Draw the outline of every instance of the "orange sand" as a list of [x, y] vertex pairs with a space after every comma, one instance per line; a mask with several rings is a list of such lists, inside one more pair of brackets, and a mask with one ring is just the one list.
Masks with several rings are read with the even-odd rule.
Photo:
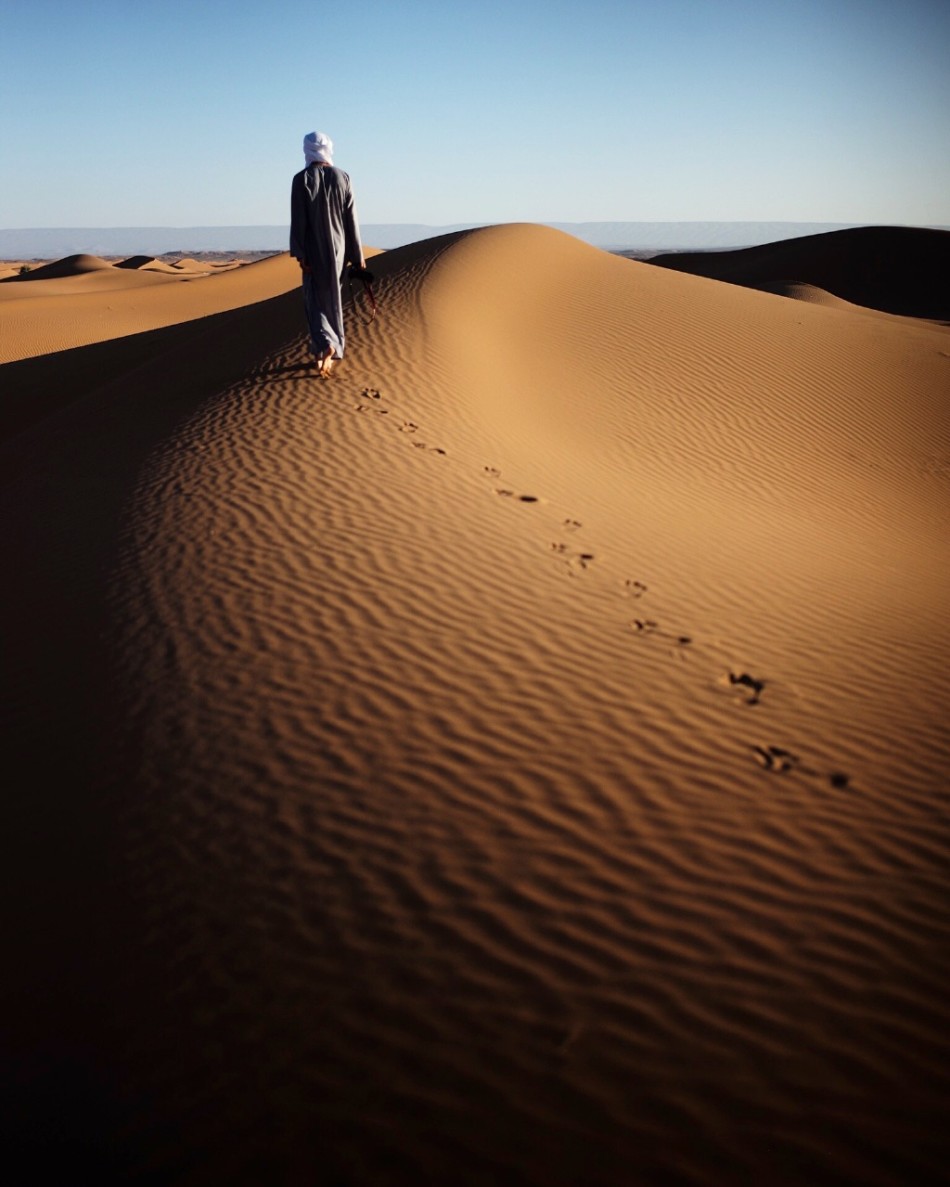
[[[157, 273], [96, 269], [49, 281], [4, 319], [3, 399], [12, 411], [2, 452], [7, 794], [8, 939], [4, 993], [8, 1149], [26, 1149], [36, 1168], [66, 1158], [72, 1181], [322, 1184], [925, 1184], [942, 1174], [950, 1083], [947, 1036], [950, 707], [950, 332], [927, 322], [762, 292], [607, 255], [553, 230], [521, 224], [435, 239], [377, 256], [379, 318], [350, 310], [348, 356], [326, 383], [308, 365], [301, 304], [286, 257], [183, 283]], [[125, 338], [94, 343], [110, 301]]]

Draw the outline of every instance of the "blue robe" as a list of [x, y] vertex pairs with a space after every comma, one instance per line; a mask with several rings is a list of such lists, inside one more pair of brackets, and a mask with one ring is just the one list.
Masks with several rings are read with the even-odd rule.
[[330, 346], [338, 358], [343, 356], [345, 343], [341, 283], [348, 265], [359, 265], [362, 261], [362, 247], [351, 182], [347, 173], [333, 166], [312, 164], [293, 177], [291, 200], [290, 252], [298, 261], [309, 266], [312, 272], [302, 278], [304, 301], [314, 355], [323, 355]]

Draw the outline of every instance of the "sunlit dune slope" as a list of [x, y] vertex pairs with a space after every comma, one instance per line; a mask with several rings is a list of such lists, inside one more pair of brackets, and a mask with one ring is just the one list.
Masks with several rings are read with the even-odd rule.
[[267, 299], [299, 285], [299, 269], [289, 256], [280, 254], [232, 270], [206, 276], [151, 266], [117, 267], [86, 255], [36, 268], [24, 277], [0, 283], [0, 362], [9, 362], [117, 338], [191, 320]]

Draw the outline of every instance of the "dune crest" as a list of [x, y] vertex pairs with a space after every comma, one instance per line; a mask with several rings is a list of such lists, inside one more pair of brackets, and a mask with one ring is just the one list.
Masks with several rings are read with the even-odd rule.
[[[21, 919], [9, 952], [9, 1074], [21, 1087], [3, 1124], [22, 1145], [54, 1100], [60, 1146], [162, 1181], [574, 1184], [932, 1182], [941, 1172], [947, 1088], [945, 772], [950, 758], [950, 641], [943, 594], [950, 555], [950, 346], [942, 328], [803, 302], [613, 257], [545, 227], [515, 225], [440, 237], [376, 256], [378, 317], [359, 295], [349, 307], [347, 356], [328, 383], [312, 374], [295, 290], [184, 325], [157, 328], [135, 363], [132, 338], [77, 349], [70, 367], [95, 356], [105, 379], [1, 447], [2, 549], [14, 578], [0, 586], [11, 643], [2, 692], [16, 715], [9, 762], [28, 761], [31, 783], [5, 805]], [[51, 361], [25, 358], [4, 371], [24, 386]], [[187, 303], [204, 281], [162, 289]], [[255, 267], [289, 281], [287, 260]]]

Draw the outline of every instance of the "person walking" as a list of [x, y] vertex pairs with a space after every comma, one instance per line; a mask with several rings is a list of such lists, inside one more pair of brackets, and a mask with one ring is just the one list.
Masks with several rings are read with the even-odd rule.
[[365, 274], [365, 264], [351, 181], [347, 173], [332, 164], [333, 143], [324, 132], [310, 132], [303, 139], [306, 167], [293, 177], [291, 193], [290, 254], [300, 263], [304, 304], [317, 370], [321, 377], [328, 377], [336, 360], [343, 357], [345, 345], [341, 284], [348, 265]]

